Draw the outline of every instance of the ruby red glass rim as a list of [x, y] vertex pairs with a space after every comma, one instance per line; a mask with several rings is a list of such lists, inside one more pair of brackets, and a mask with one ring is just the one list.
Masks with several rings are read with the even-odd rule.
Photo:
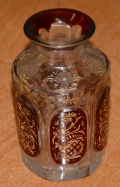
[[[70, 48], [79, 45], [89, 39], [93, 34], [95, 30], [95, 24], [93, 20], [87, 15], [79, 11], [71, 9], [65, 9], [62, 8], [58, 9], [50, 9], [39, 12], [31, 16], [26, 22], [24, 26], [24, 30], [25, 34], [30, 40], [38, 45], [42, 46], [42, 47], [54, 49]], [[49, 32], [50, 27], [52, 23], [54, 23], [56, 19], [58, 19], [67, 24], [71, 27], [75, 25], [80, 25], [82, 29], [82, 31], [81, 36], [77, 39], [76, 39], [62, 43], [58, 42], [52, 42], [41, 39], [38, 32], [39, 29], [44, 28]]]

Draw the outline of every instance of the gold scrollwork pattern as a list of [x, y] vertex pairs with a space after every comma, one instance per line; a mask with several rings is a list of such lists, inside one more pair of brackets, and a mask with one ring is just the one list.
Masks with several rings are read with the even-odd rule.
[[66, 165], [67, 164], [72, 164], [77, 162], [82, 159], [85, 154], [87, 146], [87, 121], [86, 114], [80, 109], [73, 110], [72, 108], [72, 111], [65, 112], [63, 111], [54, 116], [51, 122], [50, 133], [50, 144], [51, 154], [54, 161], [58, 164]]
[[22, 102], [18, 99], [16, 98], [17, 117], [17, 121], [18, 129], [19, 138], [21, 146], [25, 153], [32, 157], [35, 157], [38, 153], [39, 150], [38, 145], [38, 125], [35, 114], [34, 113], [31, 109], [31, 108], [26, 105], [26, 104]]
[[108, 87], [105, 91], [100, 100], [98, 104], [96, 116], [96, 123], [95, 144], [96, 146], [95, 147], [97, 151], [101, 151], [105, 146], [107, 142], [108, 126], [109, 109], [109, 105], [110, 91], [110, 87]]

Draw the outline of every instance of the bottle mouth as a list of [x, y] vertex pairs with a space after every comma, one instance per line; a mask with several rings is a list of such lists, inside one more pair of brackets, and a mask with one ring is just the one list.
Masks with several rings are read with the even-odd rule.
[[39, 45], [45, 48], [54, 49], [60, 49], [73, 48], [81, 44], [90, 38], [93, 34], [95, 30], [95, 24], [93, 20], [87, 15], [79, 11], [71, 9], [48, 9], [50, 10], [45, 10], [37, 13], [30, 17], [26, 22], [24, 26], [24, 31], [26, 36], [32, 41], [38, 45]]

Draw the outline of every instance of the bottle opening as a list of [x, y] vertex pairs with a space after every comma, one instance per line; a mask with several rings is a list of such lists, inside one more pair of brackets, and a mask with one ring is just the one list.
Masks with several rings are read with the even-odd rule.
[[34, 42], [44, 47], [55, 48], [60, 48], [73, 47], [82, 43], [90, 38], [93, 34], [95, 30], [95, 26], [94, 22], [90, 17], [83, 13], [76, 10], [68, 9], [49, 9], [51, 10], [47, 10], [40, 12], [39, 12], [30, 17], [26, 22], [24, 26], [24, 31], [27, 37]]
[[62, 21], [58, 19], [57, 18], [55, 22], [51, 24], [49, 31], [48, 31], [44, 28], [40, 28], [38, 31], [39, 37], [44, 40], [50, 42], [59, 43], [63, 43], [63, 44], [67, 42], [69, 42], [73, 40], [78, 39], [81, 35], [82, 37], [82, 27], [78, 25], [75, 25], [71, 27], [71, 26]]

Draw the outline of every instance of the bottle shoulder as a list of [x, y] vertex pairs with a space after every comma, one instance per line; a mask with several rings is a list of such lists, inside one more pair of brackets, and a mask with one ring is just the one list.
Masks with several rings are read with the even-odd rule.
[[108, 68], [108, 63], [109, 63], [106, 56], [97, 48], [93, 45], [87, 42], [86, 42], [75, 49], [70, 51], [47, 51], [40, 47], [34, 44], [32, 44], [22, 51], [15, 60], [13, 66], [15, 70], [14, 72], [19, 79], [26, 84], [35, 88], [36, 89], [41, 89], [50, 91], [54, 92], [55, 91], [61, 91], [65, 90], [67, 91], [79, 89], [83, 89], [98, 82], [104, 75]]

